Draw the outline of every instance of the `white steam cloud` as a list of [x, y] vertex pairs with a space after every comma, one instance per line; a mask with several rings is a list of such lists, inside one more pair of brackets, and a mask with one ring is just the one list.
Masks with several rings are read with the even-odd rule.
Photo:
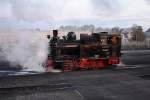
[[[37, 25], [38, 26], [39, 24], [41, 29], [45, 27], [45, 26], [52, 27], [49, 25], [53, 25], [58, 26], [61, 24], [68, 24], [77, 25], [90, 24], [103, 25], [104, 27], [117, 26], [122, 26], [127, 27], [132, 25], [133, 24], [139, 24], [144, 26], [148, 26], [150, 21], [150, 4], [149, 0], [133, 0], [135, 1], [127, 0], [37, 0], [0, 0], [0, 21], [3, 25], [5, 19], [6, 25], [5, 24], [6, 28], [8, 24], [9, 27], [11, 23], [13, 28], [15, 25], [16, 27], [21, 26], [27, 27], [28, 26], [32, 27]], [[21, 24], [19, 23], [20, 20], [24, 22]], [[1, 27], [1, 23], [0, 24], [0, 29]], [[105, 26], [102, 24], [105, 23]]]
[[48, 44], [47, 43], [47, 39], [45, 38], [38, 32], [33, 33], [29, 32], [26, 32], [22, 33], [8, 33], [0, 34], [0, 42], [1, 52], [0, 52], [3, 57], [7, 60], [13, 64], [19, 65], [23, 67], [23, 70], [30, 71], [44, 71], [44, 69], [42, 65], [45, 61], [47, 56], [47, 48]]

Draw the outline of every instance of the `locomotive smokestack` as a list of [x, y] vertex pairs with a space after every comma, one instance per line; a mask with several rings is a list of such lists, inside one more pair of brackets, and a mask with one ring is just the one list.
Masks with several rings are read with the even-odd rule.
[[58, 30], [53, 30], [53, 37], [57, 37], [58, 35]]
[[47, 35], [47, 39], [50, 39], [50, 35]]

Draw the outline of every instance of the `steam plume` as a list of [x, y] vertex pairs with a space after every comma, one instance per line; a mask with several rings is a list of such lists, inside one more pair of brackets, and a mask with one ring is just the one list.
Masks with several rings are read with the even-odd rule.
[[43, 37], [42, 34], [41, 34], [37, 32], [32, 32], [34, 33], [29, 32], [19, 33], [21, 32], [17, 32], [13, 33], [2, 33], [0, 37], [0, 43], [1, 49], [0, 54], [4, 56], [6, 60], [7, 60], [13, 64], [19, 65], [23, 67], [24, 70], [31, 71], [44, 71], [44, 70], [42, 66], [46, 58], [47, 54], [47, 42], [46, 38]]

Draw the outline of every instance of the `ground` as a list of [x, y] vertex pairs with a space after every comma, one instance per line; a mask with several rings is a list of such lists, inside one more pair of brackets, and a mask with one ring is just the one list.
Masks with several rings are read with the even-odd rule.
[[54, 74], [50, 73], [46, 73], [33, 75], [11, 76], [5, 77], [1, 77], [0, 80], [0, 99], [3, 100], [149, 100], [150, 96], [150, 82], [149, 78], [146, 77], [149, 76], [150, 68], [142, 68], [130, 69], [126, 68], [128, 69], [119, 69], [111, 70], [109, 69], [93, 71], [83, 71]]
[[65, 72], [59, 73], [38, 73], [34, 74], [16, 75], [14, 70], [14, 75], [9, 73], [1, 74], [0, 79], [0, 100], [149, 100], [150, 96], [150, 64], [149, 60], [150, 56], [150, 51], [132, 51], [128, 52], [124, 52], [122, 59], [123, 64], [118, 66], [116, 69], [104, 69], [100, 70], [84, 71]]

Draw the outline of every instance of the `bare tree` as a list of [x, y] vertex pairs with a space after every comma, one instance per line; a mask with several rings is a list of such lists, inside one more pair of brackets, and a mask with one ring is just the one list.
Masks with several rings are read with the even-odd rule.
[[131, 29], [132, 29], [131, 36], [132, 34], [132, 39], [133, 41], [137, 41], [141, 42], [145, 40], [145, 37], [142, 26], [134, 25], [133, 25]]
[[124, 30], [119, 28], [120, 27], [113, 27], [111, 30], [111, 32], [117, 34], [122, 34], [120, 33]]

